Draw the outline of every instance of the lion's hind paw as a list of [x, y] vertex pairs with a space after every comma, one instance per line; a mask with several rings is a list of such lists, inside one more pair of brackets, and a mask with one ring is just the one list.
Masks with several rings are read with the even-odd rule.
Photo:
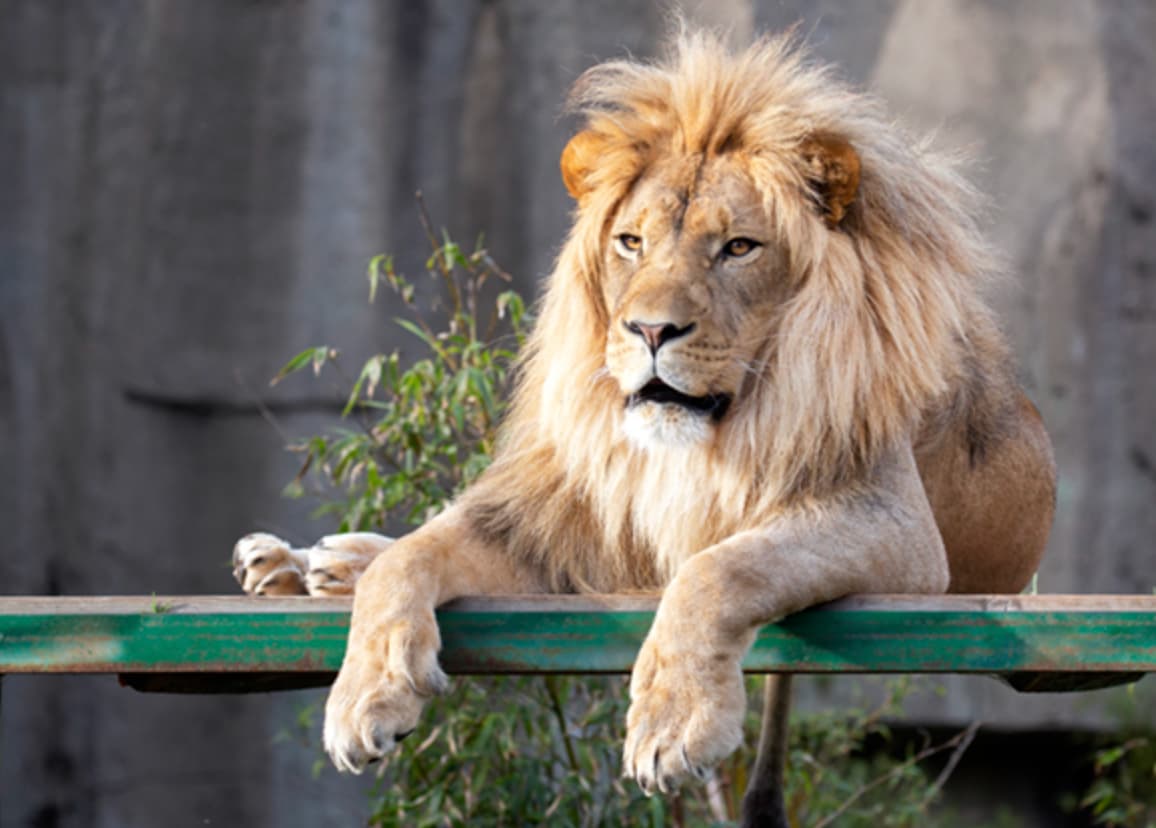
[[252, 533], [241, 538], [233, 548], [233, 575], [246, 593], [261, 596], [306, 595], [305, 573], [306, 565], [305, 556], [280, 538], [268, 533]]
[[258, 532], [247, 535], [238, 541], [233, 550], [233, 575], [246, 593], [263, 596], [304, 595], [323, 597], [351, 595], [358, 579], [372, 561], [393, 543], [393, 539], [372, 533], [343, 533], [324, 537], [308, 549], [294, 549], [285, 541], [271, 534]]

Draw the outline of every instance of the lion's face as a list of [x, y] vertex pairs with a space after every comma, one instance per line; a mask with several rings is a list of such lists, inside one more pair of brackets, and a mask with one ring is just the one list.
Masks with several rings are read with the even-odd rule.
[[771, 224], [761, 196], [740, 155], [731, 154], [702, 161], [701, 156], [669, 159], [651, 169], [632, 189], [612, 219], [605, 251], [603, 293], [609, 315], [605, 365], [620, 387], [626, 408], [625, 429], [631, 440], [640, 447], [695, 444], [707, 440], [743, 392], [745, 379], [754, 381], [768, 336], [767, 323], [787, 292], [785, 254], [770, 233]]

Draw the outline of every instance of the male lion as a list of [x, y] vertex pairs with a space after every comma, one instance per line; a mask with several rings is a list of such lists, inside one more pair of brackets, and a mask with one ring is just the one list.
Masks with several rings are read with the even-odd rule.
[[309, 551], [293, 551], [269, 535], [248, 536], [237, 545], [237, 575], [249, 592], [349, 593], [358, 577], [348, 650], [327, 704], [324, 746], [339, 769], [358, 771], [416, 727], [424, 701], [445, 687], [434, 610], [449, 599], [470, 594], [664, 589], [657, 615], [632, 671], [624, 769], [645, 789], [666, 791], [725, 757], [740, 743], [746, 702], [740, 664], [759, 626], [809, 606], [853, 593], [1018, 592], [1037, 568], [1051, 523], [1055, 485], [1052, 451], [1039, 416], [1014, 380], [1007, 349], [979, 289], [997, 267], [974, 222], [974, 195], [949, 162], [889, 124], [873, 101], [840, 85], [786, 37], [769, 38], [733, 55], [712, 35], [683, 33], [665, 63], [608, 62], [579, 79], [571, 101], [585, 124], [561, 155], [562, 176], [577, 205], [575, 223], [547, 286], [496, 457], [486, 474], [439, 517], [397, 542], [367, 534], [331, 536]]

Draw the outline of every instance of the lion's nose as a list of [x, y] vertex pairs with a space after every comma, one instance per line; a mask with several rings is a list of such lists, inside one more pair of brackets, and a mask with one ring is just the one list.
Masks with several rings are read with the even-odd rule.
[[668, 341], [689, 334], [694, 328], [696, 324], [692, 323], [681, 327], [669, 322], [659, 323], [648, 323], [635, 320], [623, 322], [627, 330], [643, 338], [652, 354], [656, 354], [659, 348]]

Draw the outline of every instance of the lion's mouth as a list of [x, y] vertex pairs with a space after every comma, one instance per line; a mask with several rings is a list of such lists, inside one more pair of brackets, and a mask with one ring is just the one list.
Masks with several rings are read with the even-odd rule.
[[716, 421], [720, 420], [725, 414], [731, 402], [731, 396], [726, 394], [710, 394], [702, 396], [691, 396], [681, 392], [658, 379], [653, 379], [642, 388], [626, 397], [626, 404], [628, 408], [647, 402], [678, 405], [693, 412], [709, 416]]

